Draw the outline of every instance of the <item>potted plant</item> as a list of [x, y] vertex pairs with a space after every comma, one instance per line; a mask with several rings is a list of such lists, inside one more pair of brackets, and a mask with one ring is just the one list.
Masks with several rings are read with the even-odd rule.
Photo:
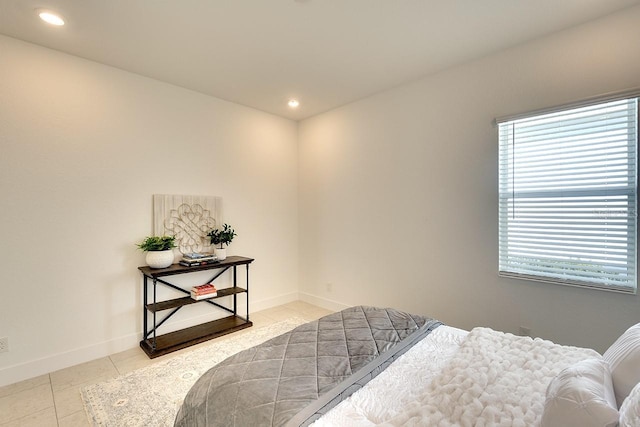
[[[221, 261], [226, 259], [226, 249], [224, 245], [228, 246], [232, 242], [233, 238], [237, 235], [234, 230], [226, 222], [223, 226], [222, 230], [217, 228], [213, 229], [206, 235], [210, 237], [211, 244], [214, 245], [214, 250], [217, 259]], [[215, 246], [219, 245], [219, 247], [215, 247]]]
[[172, 249], [176, 247], [175, 240], [175, 236], [148, 236], [141, 243], [137, 244], [138, 248], [146, 252], [146, 259], [147, 265], [152, 268], [165, 268], [171, 265], [174, 260], [174, 254]]

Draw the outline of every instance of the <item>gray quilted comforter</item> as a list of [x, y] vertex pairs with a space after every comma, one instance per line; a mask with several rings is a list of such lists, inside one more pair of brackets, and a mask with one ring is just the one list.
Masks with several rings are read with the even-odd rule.
[[297, 426], [309, 424], [368, 382], [414, 344], [440, 325], [439, 321], [391, 309], [358, 306], [323, 317], [228, 358], [205, 373], [189, 391], [176, 417], [175, 426], [182, 427], [209, 426]]

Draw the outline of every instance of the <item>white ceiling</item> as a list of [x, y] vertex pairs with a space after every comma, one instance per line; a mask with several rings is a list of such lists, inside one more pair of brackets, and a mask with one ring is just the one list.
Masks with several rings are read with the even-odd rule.
[[[92, 60], [295, 120], [303, 119], [451, 66], [639, 4], [640, 0], [0, 0], [0, 33]], [[34, 12], [35, 8], [50, 8], [65, 16], [67, 24], [59, 28], [42, 23]], [[301, 104], [296, 111], [286, 105], [288, 98], [298, 98]]]

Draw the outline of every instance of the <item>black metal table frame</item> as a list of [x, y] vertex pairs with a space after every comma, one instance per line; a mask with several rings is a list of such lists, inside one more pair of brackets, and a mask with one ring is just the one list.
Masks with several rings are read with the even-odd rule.
[[[192, 267], [185, 267], [175, 264], [165, 269], [153, 270], [146, 266], [138, 267], [143, 275], [143, 339], [140, 344], [147, 342], [145, 351], [150, 355], [158, 350], [157, 341], [159, 328], [182, 308], [186, 305], [203, 302], [210, 304], [233, 315], [230, 319], [238, 319], [242, 323], [231, 326], [229, 332], [225, 327], [212, 333], [218, 336], [253, 324], [249, 321], [249, 265], [254, 259], [234, 256], [218, 263]], [[177, 275], [214, 269], [220, 269], [205, 283], [211, 283], [232, 268], [233, 275], [233, 287], [219, 289], [216, 297], [199, 300], [191, 299], [189, 290], [168, 281], [162, 277], [173, 275]], [[189, 296], [157, 302], [158, 284], [163, 285], [182, 293]], [[238, 316], [237, 301], [237, 293], [246, 293], [246, 317]], [[238, 288], [237, 265], [246, 265], [246, 289]], [[232, 309], [214, 301], [215, 299], [222, 298], [233, 295], [233, 302]], [[160, 319], [158, 311], [172, 310]], [[152, 292], [153, 301], [149, 302], [150, 293], [149, 288], [149, 282], [152, 282]], [[151, 330], [149, 323], [149, 311], [151, 311], [153, 324]], [[166, 341], [161, 352], [172, 351], [165, 348]]]

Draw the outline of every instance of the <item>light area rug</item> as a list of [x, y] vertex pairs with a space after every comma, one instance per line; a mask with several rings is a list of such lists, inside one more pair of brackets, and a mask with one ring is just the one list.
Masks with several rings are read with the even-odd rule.
[[116, 378], [82, 388], [81, 395], [90, 425], [115, 427], [128, 426], [172, 426], [178, 410], [187, 392], [201, 375], [216, 364], [230, 356], [288, 331], [306, 322], [303, 318], [294, 317], [238, 335], [218, 342], [214, 341], [203, 347], [145, 367]]

